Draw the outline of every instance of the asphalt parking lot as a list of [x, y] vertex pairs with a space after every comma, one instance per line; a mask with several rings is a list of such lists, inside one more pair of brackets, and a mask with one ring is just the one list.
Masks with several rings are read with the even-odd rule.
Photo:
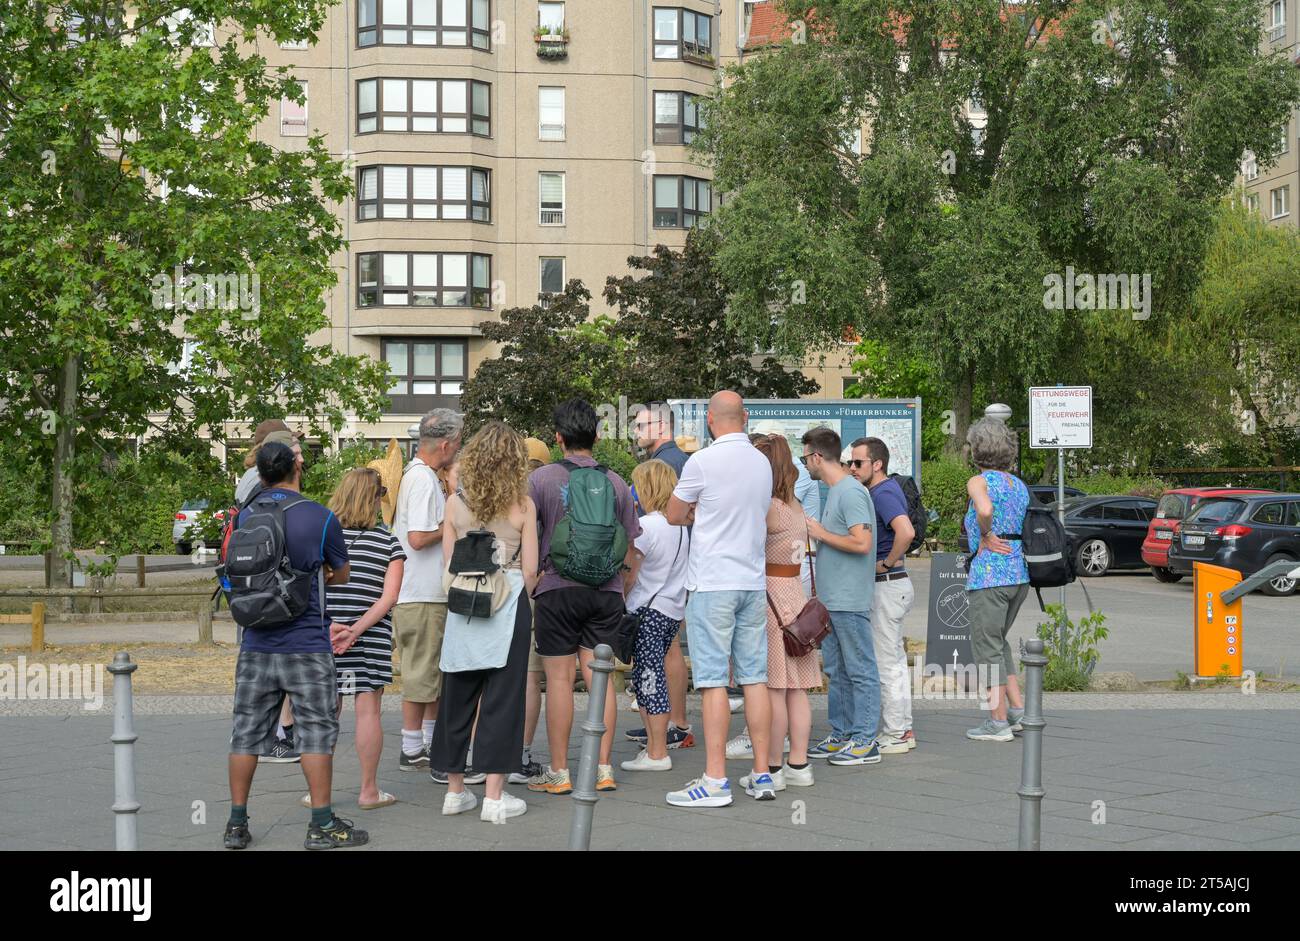
[[[1191, 672], [1193, 616], [1191, 578], [1170, 585], [1157, 582], [1145, 568], [1080, 580], [1066, 589], [1067, 610], [1073, 619], [1088, 613], [1088, 604], [1106, 614], [1110, 635], [1101, 645], [1100, 671], [1130, 671], [1143, 680], [1173, 680], [1176, 671]], [[1244, 666], [1258, 675], [1300, 677], [1300, 595], [1283, 598], [1269, 597], [1256, 592], [1243, 600]], [[926, 638], [926, 613], [928, 604], [930, 561], [925, 559], [907, 559], [917, 597], [905, 623], [905, 635], [920, 639]], [[1013, 639], [1034, 637], [1037, 623], [1046, 620], [1032, 591], [1014, 624]], [[1043, 590], [1044, 603], [1055, 603], [1059, 598], [1059, 589]]]

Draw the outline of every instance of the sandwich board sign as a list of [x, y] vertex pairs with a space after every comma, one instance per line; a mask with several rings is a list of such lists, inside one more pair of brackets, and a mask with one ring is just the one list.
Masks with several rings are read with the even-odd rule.
[[1030, 448], [1035, 449], [1067, 449], [1092, 447], [1092, 386], [1055, 386], [1051, 387], [1030, 387], [1029, 392], [1030, 420]]
[[926, 649], [923, 677], [928, 678], [934, 674], [955, 679], [955, 691], [968, 692], [974, 689], [974, 660], [971, 647], [966, 564], [967, 553], [943, 552], [932, 554], [931, 560]]

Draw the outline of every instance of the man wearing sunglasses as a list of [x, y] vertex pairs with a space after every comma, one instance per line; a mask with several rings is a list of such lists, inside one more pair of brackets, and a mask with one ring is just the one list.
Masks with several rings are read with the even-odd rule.
[[907, 666], [902, 624], [914, 601], [914, 590], [904, 566], [904, 557], [916, 533], [908, 515], [907, 498], [900, 483], [888, 475], [889, 449], [880, 438], [866, 437], [853, 441], [851, 466], [854, 477], [869, 489], [876, 515], [877, 543], [872, 631], [881, 683], [882, 720], [878, 743], [883, 754], [904, 754], [917, 746], [912, 727], [911, 681]]
[[868, 491], [841, 463], [840, 436], [830, 428], [818, 427], [803, 434], [803, 461], [814, 479], [824, 481], [829, 488], [820, 521], [808, 520], [809, 536], [819, 543], [816, 567], [818, 597], [830, 613], [832, 631], [822, 643], [824, 665], [829, 678], [828, 705], [831, 733], [808, 751], [809, 757], [824, 758], [836, 765], [874, 764], [881, 760], [876, 738], [879, 722], [880, 686], [871, 627], [871, 613], [874, 599], [875, 535], [875, 511]]

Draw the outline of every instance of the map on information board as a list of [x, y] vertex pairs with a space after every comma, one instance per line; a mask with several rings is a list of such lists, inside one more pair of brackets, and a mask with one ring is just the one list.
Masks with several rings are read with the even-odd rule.
[[[786, 438], [796, 459], [803, 451], [802, 436], [809, 429], [821, 426], [829, 427], [841, 436], [842, 447], [861, 437], [880, 437], [890, 450], [890, 472], [912, 476], [919, 489], [923, 487], [920, 477], [921, 429], [921, 399], [861, 400], [744, 400], [749, 417], [747, 433], [781, 434]], [[674, 413], [678, 435], [695, 436], [702, 444], [707, 445], [709, 437], [706, 421], [707, 399], [669, 400]]]
[[865, 426], [866, 436], [880, 438], [886, 445], [890, 453], [889, 472], [907, 476], [914, 476], [912, 439], [913, 435], [913, 422], [908, 419], [867, 419]]

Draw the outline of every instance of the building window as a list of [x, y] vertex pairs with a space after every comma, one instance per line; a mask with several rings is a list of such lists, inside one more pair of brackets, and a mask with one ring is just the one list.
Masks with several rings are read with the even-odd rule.
[[654, 96], [654, 144], [690, 144], [702, 127], [700, 111], [700, 96], [678, 91], [655, 91]]
[[1274, 42], [1284, 39], [1286, 34], [1286, 5], [1285, 0], [1274, 0], [1271, 4], [1271, 11], [1268, 35], [1269, 40]]
[[364, 79], [357, 83], [358, 119], [357, 134], [378, 132], [469, 133], [479, 136], [488, 136], [490, 132], [490, 87], [486, 82], [440, 79], [384, 79]]
[[1289, 186], [1283, 186], [1270, 191], [1271, 219], [1277, 219], [1283, 217], [1289, 214]]
[[1244, 203], [1247, 209], [1253, 213], [1258, 214], [1260, 207], [1260, 200], [1258, 192], [1245, 194]]
[[561, 141], [565, 139], [565, 89], [561, 87], [541, 87], [539, 91], [539, 140], [548, 141]]
[[358, 254], [358, 307], [389, 306], [460, 307], [490, 308], [490, 256], [464, 253], [376, 253]]
[[1279, 144], [1279, 155], [1289, 153], [1289, 137], [1290, 125], [1288, 120], [1284, 124], [1281, 130]]
[[189, 8], [181, 8], [173, 15], [165, 17], [171, 33], [171, 38], [174, 42], [179, 39], [179, 34], [182, 26], [193, 32], [190, 36], [191, 44], [195, 48], [215, 46], [215, 36], [214, 27], [211, 22], [196, 21]]
[[300, 104], [287, 97], [282, 98], [280, 108], [280, 136], [308, 136], [308, 83], [304, 81], [298, 83], [303, 95], [303, 100]]
[[306, 40], [287, 40], [279, 43], [280, 48], [284, 50], [307, 50], [309, 47], [309, 42]]
[[467, 377], [467, 342], [463, 340], [446, 340], [403, 338], [384, 338], [381, 342], [383, 359], [389, 368], [391, 381], [388, 391], [393, 412], [422, 412], [434, 407], [455, 407]]
[[561, 34], [565, 26], [565, 4], [561, 2], [538, 2], [538, 26], [542, 33]]
[[684, 59], [702, 60], [712, 64], [712, 29], [710, 16], [681, 8], [655, 7], [653, 11], [654, 19], [654, 58], [663, 60]]
[[540, 172], [539, 177], [539, 224], [544, 225], [564, 225], [565, 189], [565, 174], [561, 172]]
[[490, 172], [485, 169], [466, 167], [410, 166], [383, 165], [358, 168], [357, 181], [357, 218], [361, 221], [380, 219], [424, 219], [490, 221]]
[[490, 50], [490, 0], [357, 0], [357, 46], [364, 47], [378, 45], [471, 46], [478, 49]]
[[563, 293], [565, 282], [565, 257], [541, 257], [539, 261], [539, 297], [540, 305], [545, 309], [549, 306], [554, 296]]
[[708, 214], [711, 210], [711, 181], [687, 176], [655, 175], [654, 180], [654, 201], [653, 224], [655, 228], [690, 228], [696, 225], [700, 217]]
[[1255, 180], [1258, 176], [1258, 164], [1255, 155], [1252, 151], [1247, 150], [1242, 160], [1241, 167], [1242, 176], [1247, 182]]

